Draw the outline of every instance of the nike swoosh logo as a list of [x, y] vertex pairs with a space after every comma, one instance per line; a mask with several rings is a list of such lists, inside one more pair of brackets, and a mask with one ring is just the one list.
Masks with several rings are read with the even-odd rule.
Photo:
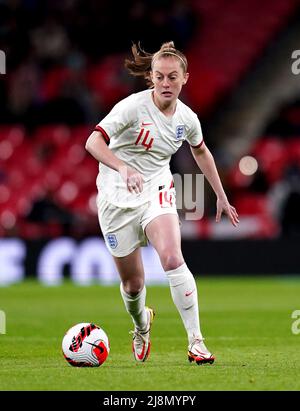
[[186, 298], [187, 297], [191, 295], [195, 290], [194, 288], [192, 291], [188, 292], [185, 293]]
[[137, 358], [138, 356], [139, 360], [142, 360], [144, 356], [145, 350], [145, 345], [146, 345], [144, 342], [143, 347], [141, 354], [138, 354], [137, 352]]
[[144, 126], [154, 125], [152, 124], [154, 123], [145, 123], [143, 121], [141, 125]]
[[104, 351], [103, 347], [97, 345], [89, 342], [85, 341], [86, 343], [95, 347], [100, 350], [101, 355]]

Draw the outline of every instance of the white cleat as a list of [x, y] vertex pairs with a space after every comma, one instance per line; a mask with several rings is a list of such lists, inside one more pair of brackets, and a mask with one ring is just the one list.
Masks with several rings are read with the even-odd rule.
[[146, 307], [147, 314], [148, 318], [146, 330], [142, 331], [136, 329], [130, 332], [133, 336], [132, 349], [135, 360], [139, 362], [143, 362], [149, 357], [151, 345], [150, 336], [150, 331], [151, 327], [155, 314], [153, 308]]
[[212, 364], [214, 362], [215, 358], [208, 350], [205, 345], [203, 341], [203, 339], [197, 338], [196, 338], [189, 344], [188, 351], [188, 360], [191, 362], [195, 361], [198, 365], [208, 363]]

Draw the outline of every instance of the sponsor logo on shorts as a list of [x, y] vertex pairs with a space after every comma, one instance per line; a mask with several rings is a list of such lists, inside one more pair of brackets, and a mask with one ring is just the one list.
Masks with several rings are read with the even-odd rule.
[[115, 234], [110, 234], [106, 235], [106, 238], [108, 243], [110, 247], [110, 248], [115, 249], [118, 245], [117, 239]]
[[182, 139], [184, 136], [184, 125], [178, 125], [176, 128], [176, 133], [175, 135], [177, 140]]

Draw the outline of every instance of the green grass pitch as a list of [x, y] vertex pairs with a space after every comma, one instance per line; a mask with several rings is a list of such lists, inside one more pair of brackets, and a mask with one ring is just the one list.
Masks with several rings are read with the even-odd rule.
[[[78, 287], [67, 281], [61, 287], [44, 287], [34, 281], [30, 281], [0, 289], [0, 309], [6, 313], [6, 334], [0, 335], [0, 390], [92, 390], [109, 391], [128, 390], [135, 391], [166, 390], [170, 391], [233, 390], [300, 390], [300, 334], [292, 334], [292, 312], [300, 309], [300, 279], [296, 277], [257, 277], [237, 278], [214, 277], [198, 279], [198, 290], [202, 329], [208, 347], [216, 356], [215, 364], [199, 366], [188, 363], [186, 335], [178, 313], [171, 299], [169, 287], [147, 286], [147, 304], [155, 308], [156, 316], [152, 330], [152, 350], [149, 360], [144, 363], [135, 363], [131, 351], [131, 338], [129, 334], [132, 324], [121, 299], [118, 286], [102, 286]], [[104, 328], [110, 338], [111, 350], [107, 361], [100, 368], [73, 368], [62, 357], [61, 342], [66, 330], [78, 322], [94, 322]]]

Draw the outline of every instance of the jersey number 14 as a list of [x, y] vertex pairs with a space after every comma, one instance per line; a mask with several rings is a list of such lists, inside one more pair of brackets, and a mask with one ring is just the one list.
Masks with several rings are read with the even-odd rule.
[[[149, 133], [151, 132], [149, 130], [146, 131], [145, 135], [144, 135], [145, 129], [143, 128], [140, 130], [140, 132], [134, 145], [138, 145], [139, 143], [146, 148], [146, 150], [148, 150], [151, 149], [154, 140], [153, 138], [149, 137]], [[140, 143], [141, 140], [142, 139], [142, 142]], [[142, 139], [143, 136], [145, 137]]]

